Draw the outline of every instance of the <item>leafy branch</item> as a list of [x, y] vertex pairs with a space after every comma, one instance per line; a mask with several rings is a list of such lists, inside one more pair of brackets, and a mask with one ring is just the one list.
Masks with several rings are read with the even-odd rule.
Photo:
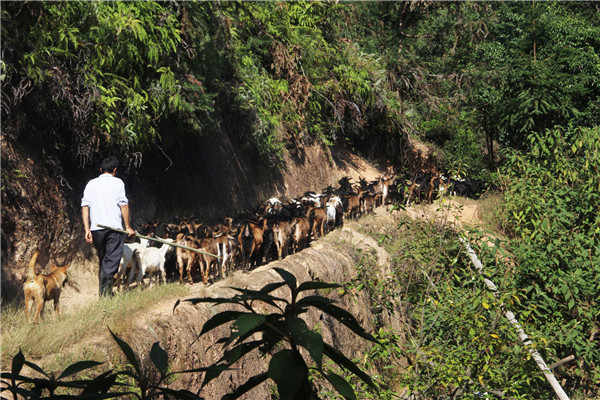
[[[341, 352], [334, 347], [324, 342], [321, 334], [309, 328], [306, 323], [300, 316], [314, 308], [329, 315], [364, 339], [377, 343], [376, 339], [362, 328], [358, 322], [351, 314], [334, 304], [335, 301], [319, 295], [305, 296], [299, 299], [299, 295], [311, 290], [339, 288], [339, 284], [314, 281], [298, 284], [294, 275], [280, 268], [273, 269], [283, 278], [283, 282], [271, 283], [256, 291], [247, 289], [232, 288], [240, 293], [228, 299], [202, 298], [188, 299], [184, 301], [194, 304], [205, 303], [240, 305], [245, 311], [222, 311], [204, 323], [200, 336], [227, 323], [231, 323], [229, 335], [218, 340], [226, 349], [222, 357], [209, 367], [212, 371], [205, 375], [202, 385], [204, 387], [248, 353], [257, 350], [264, 354], [274, 353], [271, 357], [267, 371], [255, 374], [225, 398], [234, 399], [269, 379], [276, 383], [280, 399], [319, 399], [310, 379], [316, 375], [327, 381], [346, 399], [356, 399], [356, 395], [348, 382], [332, 370], [324, 367], [323, 358], [327, 357], [337, 366], [354, 374], [369, 386], [376, 388], [371, 378]], [[261, 303], [273, 307], [277, 312], [263, 314], [258, 312], [256, 305]], [[276, 296], [272, 292], [287, 286], [290, 292], [290, 299]], [[299, 348], [306, 350], [313, 362], [308, 363]], [[259, 334], [261, 338], [253, 341], [255, 334]], [[181, 303], [177, 301], [175, 308]]]

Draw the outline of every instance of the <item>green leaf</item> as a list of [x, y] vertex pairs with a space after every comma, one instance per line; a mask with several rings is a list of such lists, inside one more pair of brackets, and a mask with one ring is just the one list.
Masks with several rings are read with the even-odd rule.
[[21, 348], [18, 353], [13, 357], [11, 370], [13, 377], [16, 377], [20, 372], [21, 371], [24, 364], [25, 358], [21, 350]]
[[312, 299], [304, 298], [297, 302], [303, 306], [310, 305], [328, 314], [346, 326], [358, 335], [372, 342], [378, 343], [377, 339], [363, 329], [353, 315], [347, 311], [333, 304], [328, 303], [315, 298]]
[[308, 296], [304, 297], [296, 302], [296, 306], [298, 307], [306, 305], [313, 305], [313, 303], [318, 302], [326, 304], [331, 304], [336, 303], [336, 301], [320, 295], [315, 295], [313, 296]]
[[74, 363], [67, 367], [56, 380], [60, 380], [64, 378], [80, 372], [87, 369], [95, 367], [104, 363], [101, 362], [93, 361], [81, 361]]
[[284, 280], [287, 285], [292, 291], [293, 293], [296, 289], [297, 285], [297, 281], [294, 275], [287, 271], [283, 269], [279, 268], [274, 268], [274, 269]]
[[323, 289], [338, 288], [342, 286], [340, 285], [335, 283], [331, 283], [318, 281], [306, 281], [308, 282], [304, 282], [298, 286], [297, 291], [300, 292], [308, 290], [316, 290]]
[[263, 331], [262, 338], [266, 343], [261, 347], [261, 352], [265, 353], [273, 351], [273, 350], [282, 340], [286, 340], [285, 336], [287, 332], [287, 322], [280, 318], [276, 320], [273, 318], [268, 318], [267, 321], [270, 325]]
[[352, 387], [344, 378], [334, 373], [330, 373], [328, 374], [323, 374], [326, 378], [331, 384], [345, 399], [350, 400], [356, 400], [356, 396]]
[[155, 342], [152, 347], [150, 353], [150, 357], [153, 363], [160, 373], [162, 377], [167, 373], [168, 363], [168, 355], [166, 351], [160, 346], [159, 342]]
[[[34, 398], [39, 397], [39, 394], [27, 389], [19, 387], [14, 387], [14, 386], [9, 389], [9, 390], [13, 391], [18, 395], [19, 395], [25, 399]], [[4, 396], [3, 399], [5, 398]]]
[[[286, 299], [278, 297], [273, 296], [267, 293], [262, 291], [262, 289], [259, 291], [238, 288], [232, 287], [231, 289], [241, 292], [245, 296], [241, 296], [241, 300], [259, 300], [274, 306], [275, 307], [281, 309], [277, 304], [276, 301], [279, 301], [287, 304], [289, 303]], [[281, 282], [281, 286], [285, 285], [285, 282]]]
[[247, 392], [265, 381], [269, 378], [267, 373], [265, 371], [264, 373], [258, 374], [250, 378], [242, 385], [237, 388], [233, 393], [227, 394], [221, 398], [223, 400], [231, 400], [236, 399]]
[[40, 367], [36, 364], [32, 362], [24, 360], [24, 364], [45, 376], [50, 379], [50, 376]]
[[495, 257], [500, 245], [500, 241], [498, 237], [495, 238], [494, 246], [492, 250], [492, 257]]
[[[206, 297], [204, 298], [198, 298], [186, 299], [183, 301], [191, 303], [193, 306], [200, 303], [223, 304], [240, 304], [240, 299], [236, 297], [224, 299], [225, 298], [214, 298]], [[181, 303], [178, 299], [173, 310], [174, 311], [177, 306]]]
[[236, 318], [245, 313], [238, 311], [232, 311], [231, 310], [227, 311], [219, 312], [204, 323], [200, 336], [215, 328], [221, 325], [236, 319]]
[[135, 354], [131, 347], [126, 342], [121, 339], [115, 334], [114, 334], [110, 328], [108, 328], [111, 334], [125, 355], [130, 364], [133, 366], [138, 375], [140, 374], [140, 368]]
[[191, 370], [181, 371], [181, 373], [205, 372], [203, 381], [201, 387], [202, 388], [208, 384], [212, 380], [218, 377], [223, 372], [229, 369], [227, 365], [215, 365], [217, 364], [211, 366], [194, 369]]
[[264, 323], [266, 319], [266, 316], [262, 314], [248, 313], [244, 313], [238, 317], [231, 327], [231, 338], [236, 338], [246, 334], [258, 326]]
[[268, 369], [268, 377], [272, 379], [277, 384], [279, 396], [281, 400], [293, 400], [295, 396], [301, 389], [304, 381], [308, 379], [308, 369], [300, 355], [287, 348], [275, 354], [271, 359]]
[[338, 365], [345, 368], [357, 376], [366, 383], [373, 388], [376, 388], [370, 377], [364, 372], [355, 364], [341, 353], [341, 352], [324, 342], [324, 354], [326, 355], [333, 361]]
[[174, 305], [173, 310], [173, 314], [175, 311], [175, 310], [179, 305], [181, 303], [181, 299], [178, 299]]
[[229, 365], [231, 365], [237, 361], [246, 354], [251, 351], [259, 347], [265, 343], [265, 340], [257, 340], [255, 341], [242, 343], [235, 346], [231, 349], [226, 351], [219, 361], [225, 361]]
[[287, 284], [286, 283], [285, 281], [283, 282], [278, 282], [270, 283], [264, 286], [260, 290], [260, 292], [267, 293], [269, 293]]
[[88, 382], [82, 392], [82, 394], [89, 393], [105, 393], [109, 391], [113, 386], [119, 374], [117, 373], [112, 373], [112, 370], [101, 374], [97, 376]]
[[299, 318], [293, 318], [288, 321], [288, 328], [292, 336], [293, 341], [298, 345], [304, 347], [308, 352], [317, 365], [318, 370], [322, 368], [323, 344], [323, 340], [320, 334], [309, 329], [305, 321]]

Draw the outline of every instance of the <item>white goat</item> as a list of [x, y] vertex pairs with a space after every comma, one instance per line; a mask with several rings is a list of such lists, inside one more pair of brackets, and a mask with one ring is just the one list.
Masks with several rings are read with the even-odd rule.
[[315, 193], [309, 192], [308, 191], [302, 199], [301, 198], [302, 203], [311, 203], [316, 207], [322, 206], [321, 205], [321, 199], [322, 195]]
[[116, 286], [118, 291], [122, 280], [125, 280], [125, 287], [128, 288], [132, 280], [134, 275], [139, 269], [141, 264], [138, 252], [148, 246], [149, 242], [147, 239], [140, 239], [140, 243], [125, 243], [124, 246], [122, 258], [120, 264], [119, 269], [116, 275]]
[[274, 197], [273, 197], [266, 201], [265, 206], [265, 210], [268, 215], [275, 215], [281, 210], [282, 206], [282, 204], [280, 200]]
[[225, 278], [228, 276], [233, 266], [234, 259], [238, 250], [238, 244], [237, 239], [226, 234], [215, 238], [217, 244], [219, 260], [219, 264], [221, 271], [221, 277]]
[[[139, 253], [141, 263], [137, 278], [138, 285], [146, 274], [150, 275], [158, 274], [158, 281], [163, 283], [165, 276], [165, 271], [164, 267], [166, 258], [166, 253], [170, 251], [174, 251], [174, 247], [164, 243], [161, 248], [149, 247], [143, 248]], [[162, 239], [167, 242], [174, 242], [174, 239]], [[152, 285], [152, 280], [150, 277], [150, 281]]]
[[327, 222], [331, 230], [337, 225], [343, 216], [343, 204], [339, 196], [332, 196], [327, 203], [326, 207], [327, 215]]
[[328, 228], [330, 231], [334, 227], [336, 219], [336, 210], [334, 205], [327, 202], [326, 206], [327, 222]]

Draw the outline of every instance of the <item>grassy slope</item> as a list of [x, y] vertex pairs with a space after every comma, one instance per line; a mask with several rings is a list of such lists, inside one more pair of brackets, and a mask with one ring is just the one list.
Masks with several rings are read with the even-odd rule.
[[3, 305], [1, 314], [2, 330], [1, 362], [3, 371], [10, 365], [10, 361], [20, 348], [28, 360], [44, 359], [47, 370], [61, 370], [71, 363], [82, 359], [98, 359], [97, 350], [92, 346], [87, 346], [74, 353], [69, 349], [80, 343], [93, 343], [97, 335], [104, 335], [108, 326], [114, 331], [123, 330], [130, 326], [132, 316], [137, 315], [160, 301], [186, 295], [189, 291], [189, 287], [176, 284], [168, 284], [156, 287], [151, 290], [134, 290], [119, 294], [115, 297], [93, 302], [70, 313], [61, 314], [58, 318], [54, 317], [51, 302], [46, 302], [45, 313], [41, 323], [33, 325], [27, 323], [22, 309], [12, 305]]

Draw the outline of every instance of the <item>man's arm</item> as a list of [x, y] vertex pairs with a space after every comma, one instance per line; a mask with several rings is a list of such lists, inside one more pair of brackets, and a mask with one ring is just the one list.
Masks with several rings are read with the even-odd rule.
[[129, 236], [131, 236], [135, 235], [135, 231], [131, 228], [129, 220], [129, 209], [128, 204], [122, 204], [124, 205], [120, 205], [122, 215], [125, 225], [125, 229], [127, 232]]
[[85, 241], [90, 244], [93, 243], [92, 236], [90, 228], [90, 215], [89, 206], [83, 206], [82, 209], [82, 217], [84, 226], [85, 234]]

